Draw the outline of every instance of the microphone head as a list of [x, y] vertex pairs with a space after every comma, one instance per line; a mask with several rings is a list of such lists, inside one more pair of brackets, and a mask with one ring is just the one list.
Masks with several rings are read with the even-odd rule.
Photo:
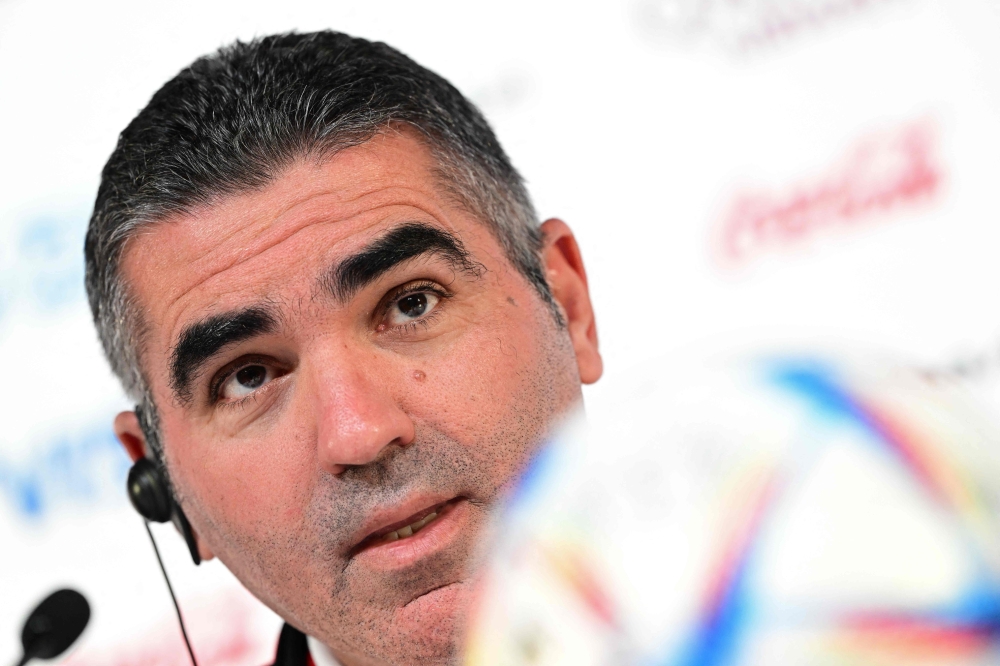
[[61, 654], [71, 646], [81, 634], [90, 620], [90, 606], [83, 595], [73, 589], [62, 589], [54, 592], [42, 601], [31, 613], [25, 622], [21, 637], [25, 660], [36, 658], [51, 659]]

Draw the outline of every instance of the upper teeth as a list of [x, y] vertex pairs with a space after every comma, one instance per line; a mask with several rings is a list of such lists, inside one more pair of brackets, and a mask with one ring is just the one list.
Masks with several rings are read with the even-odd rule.
[[410, 537], [438, 517], [437, 512], [432, 512], [423, 518], [413, 523], [383, 536], [383, 540], [388, 541], [394, 541], [403, 538]]

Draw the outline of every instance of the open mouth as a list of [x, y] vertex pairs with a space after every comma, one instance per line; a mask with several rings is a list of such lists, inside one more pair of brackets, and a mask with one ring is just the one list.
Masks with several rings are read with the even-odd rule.
[[367, 549], [408, 539], [412, 537], [449, 513], [453, 506], [465, 498], [458, 497], [426, 508], [406, 518], [379, 529], [363, 539], [353, 550], [354, 554]]

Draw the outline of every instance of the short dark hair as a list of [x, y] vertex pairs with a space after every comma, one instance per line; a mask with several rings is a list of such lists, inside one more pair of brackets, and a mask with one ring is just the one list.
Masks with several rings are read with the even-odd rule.
[[122, 281], [120, 262], [124, 245], [142, 226], [212, 203], [222, 197], [265, 187], [291, 162], [309, 156], [322, 157], [364, 142], [393, 125], [413, 127], [431, 150], [443, 189], [491, 229], [511, 262], [552, 306], [553, 302], [540, 260], [541, 239], [536, 216], [522, 181], [481, 113], [450, 83], [389, 46], [331, 31], [306, 34], [281, 34], [235, 43], [196, 61], [163, 86], [123, 132], [104, 169], [85, 243], [86, 285], [91, 309], [106, 356], [128, 395], [153, 409], [149, 388], [139, 364], [143, 324], [142, 309]]

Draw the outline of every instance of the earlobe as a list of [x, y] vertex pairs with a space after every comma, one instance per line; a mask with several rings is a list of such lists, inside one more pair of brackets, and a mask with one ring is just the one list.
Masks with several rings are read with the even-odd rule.
[[581, 381], [587, 384], [597, 382], [603, 371], [603, 363], [599, 352], [596, 321], [590, 297], [586, 273], [580, 251], [572, 232], [567, 224], [561, 220], [553, 218], [545, 221], [540, 228], [543, 235], [542, 257], [547, 279], [554, 298], [563, 311], [567, 328], [574, 347]]

